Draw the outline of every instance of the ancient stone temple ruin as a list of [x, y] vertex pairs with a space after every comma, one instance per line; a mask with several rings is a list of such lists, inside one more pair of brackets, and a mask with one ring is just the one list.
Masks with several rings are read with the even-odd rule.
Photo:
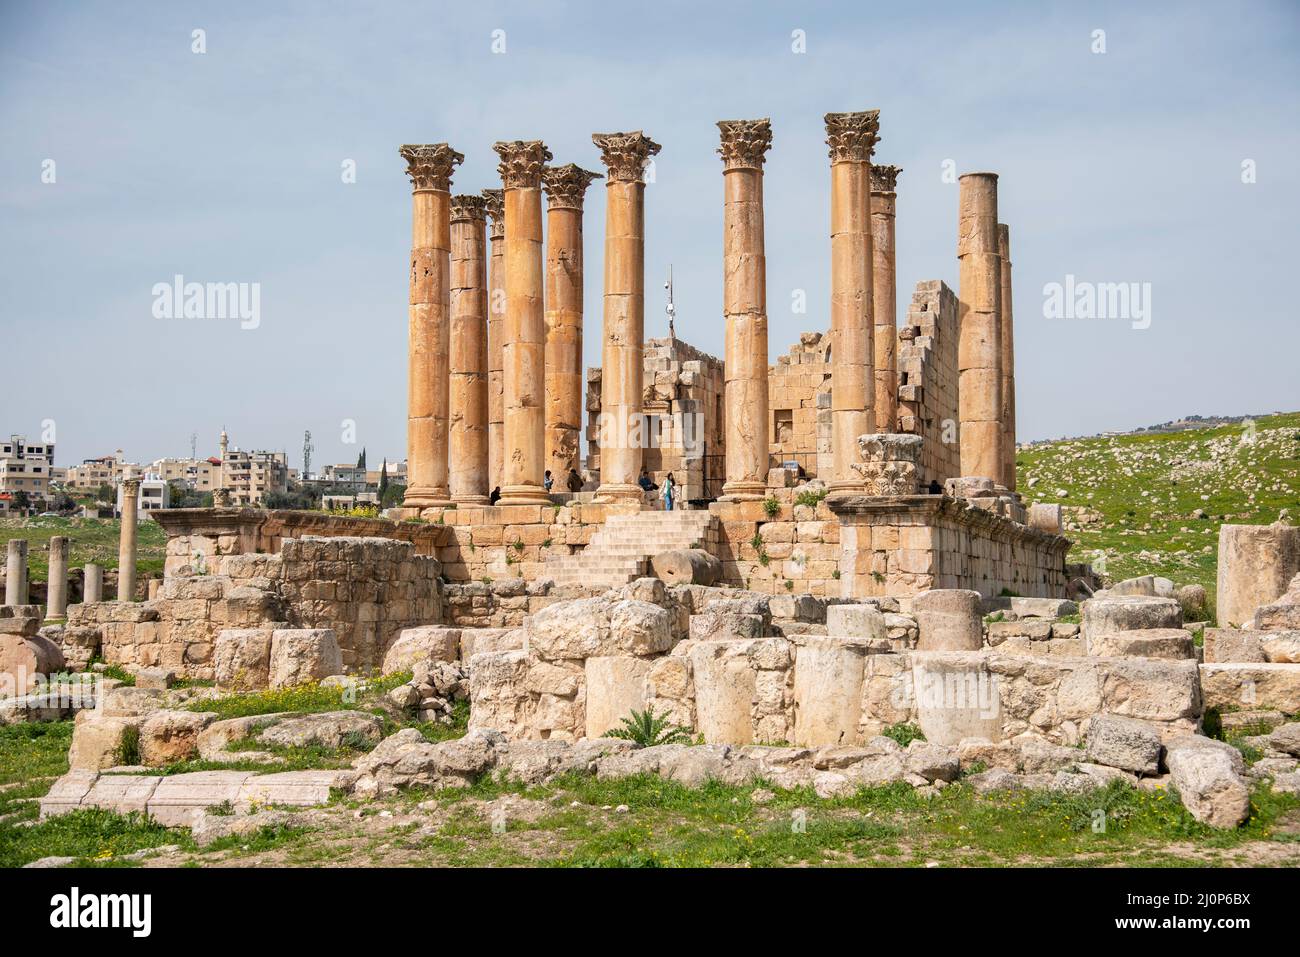
[[[495, 766], [538, 779], [565, 767], [770, 780], [844, 794], [863, 784], [903, 780], [933, 791], [978, 766], [992, 787], [1018, 775], [1066, 791], [1169, 774], [1195, 815], [1229, 827], [1247, 813], [1243, 768], [1197, 733], [1208, 708], [1292, 715], [1300, 711], [1300, 617], [1300, 548], [1291, 529], [1222, 530], [1219, 629], [1206, 630], [1202, 653], [1184, 620], [1197, 598], [1149, 576], [1093, 595], [1094, 579], [1067, 572], [1059, 506], [1028, 505], [1016, 490], [1014, 352], [1009, 229], [998, 221], [998, 176], [981, 171], [960, 177], [957, 216], [958, 290], [927, 280], [911, 291], [904, 324], [896, 323], [895, 202], [901, 170], [872, 163], [881, 127], [877, 110], [826, 115], [830, 187], [830, 315], [769, 364], [762, 170], [774, 136], [768, 119], [720, 121], [724, 356], [712, 357], [674, 337], [645, 341], [645, 168], [662, 147], [641, 131], [594, 134], [604, 173], [554, 159], [542, 141], [496, 142], [501, 181], [478, 193], [452, 194], [452, 175], [464, 157], [447, 143], [401, 147], [412, 186], [407, 491], [401, 511], [384, 519], [225, 507], [154, 512], [169, 535], [164, 583], [147, 601], [87, 599], [46, 615], [26, 602], [23, 579], [11, 557], [3, 664], [47, 671], [96, 656], [149, 674], [212, 680], [219, 690], [274, 687], [374, 673], [412, 672], [393, 705], [438, 720], [456, 693], [469, 701], [474, 763], [442, 776], [441, 748], [400, 732], [366, 756], [346, 785], [363, 795], [412, 784], [444, 786]], [[599, 368], [582, 371], [585, 194], [599, 182], [606, 203]], [[649, 707], [705, 740], [707, 749], [625, 751], [602, 739], [628, 712]], [[93, 778], [110, 760], [90, 742], [110, 739], [133, 722], [175, 729], [136, 696], [84, 732], [74, 765]], [[928, 743], [902, 748], [879, 733], [897, 723], [917, 724]], [[674, 476], [675, 509], [642, 487]], [[72, 786], [49, 810], [94, 802]], [[133, 567], [134, 531], [124, 534], [123, 582]]]

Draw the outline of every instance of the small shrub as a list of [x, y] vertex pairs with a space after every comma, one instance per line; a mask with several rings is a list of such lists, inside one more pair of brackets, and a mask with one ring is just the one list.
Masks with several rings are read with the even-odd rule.
[[794, 583], [792, 580], [787, 579], [784, 584], [787, 591], [793, 591]]
[[904, 748], [914, 740], [925, 741], [925, 736], [919, 726], [909, 723], [897, 723], [886, 728], [882, 731], [882, 735], [893, 740]]
[[781, 506], [779, 500], [773, 496], [769, 496], [763, 500], [762, 505], [765, 513], [769, 519], [774, 519], [780, 512]]
[[757, 550], [762, 550], [764, 546], [764, 541], [759, 533], [755, 533], [750, 542], [751, 546]]
[[629, 716], [622, 719], [620, 727], [607, 731], [606, 737], [632, 741], [639, 747], [648, 747], [666, 744], [689, 744], [691, 740], [689, 729], [669, 724], [665, 718], [655, 714], [652, 706], [648, 706], [644, 711], [632, 710]]
[[800, 506], [805, 506], [814, 508], [828, 496], [828, 489], [820, 489], [818, 490], [806, 490], [798, 493], [794, 500], [795, 505]]
[[834, 569], [832, 572], [832, 578], [835, 580], [839, 580], [841, 577], [841, 573], [839, 569]]

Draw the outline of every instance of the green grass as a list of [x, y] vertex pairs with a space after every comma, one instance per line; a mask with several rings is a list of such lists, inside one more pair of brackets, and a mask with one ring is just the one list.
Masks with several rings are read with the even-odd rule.
[[[1018, 453], [1019, 489], [1028, 499], [1095, 511], [1100, 519], [1065, 533], [1075, 542], [1067, 560], [1104, 564], [1104, 571], [1114, 582], [1140, 574], [1159, 574], [1179, 584], [1202, 584], [1213, 602], [1217, 561], [1218, 529], [1222, 523], [1266, 524], [1275, 521], [1284, 507], [1300, 522], [1300, 412], [1257, 418], [1252, 443], [1244, 426], [1227, 426], [1165, 434], [1140, 434], [1062, 441], [1041, 445]], [[1193, 518], [1196, 509], [1203, 509], [1208, 518]]]
[[[1261, 789], [1255, 793], [1250, 822], [1235, 831], [1221, 833], [1196, 822], [1171, 793], [1143, 791], [1121, 783], [1083, 796], [1042, 791], [981, 797], [964, 784], [952, 785], [930, 800], [903, 784], [864, 789], [849, 797], [821, 800], [810, 789], [774, 790], [767, 803], [755, 802], [753, 786], [729, 786], [711, 782], [694, 790], [649, 774], [605, 781], [582, 775], [568, 775], [546, 786], [525, 788], [488, 779], [462, 791], [431, 796], [451, 812], [438, 834], [416, 846], [423, 864], [483, 866], [522, 863], [572, 867], [831, 866], [1005, 865], [1048, 864], [1069, 866], [1124, 863], [1177, 866], [1191, 863], [1185, 853], [1166, 850], [1172, 844], [1197, 844], [1209, 858], [1251, 841], [1295, 841], [1291, 831], [1274, 832], [1279, 819], [1300, 812], [1300, 800]], [[550, 810], [534, 820], [508, 819], [504, 835], [494, 833], [480, 803], [507, 793], [549, 803]], [[430, 800], [428, 793], [406, 796], [405, 801]], [[626, 813], [610, 812], [622, 804]]]
[[[0, 548], [12, 539], [26, 539], [29, 543], [29, 576], [32, 581], [46, 581], [48, 577], [48, 541], [55, 536], [67, 536], [70, 540], [70, 567], [80, 567], [93, 562], [107, 569], [117, 569], [120, 521], [116, 519], [33, 517], [25, 519], [0, 519]], [[137, 542], [137, 570], [141, 577], [159, 577], [163, 570], [165, 557], [166, 533], [156, 522], [150, 520], [139, 524]]]

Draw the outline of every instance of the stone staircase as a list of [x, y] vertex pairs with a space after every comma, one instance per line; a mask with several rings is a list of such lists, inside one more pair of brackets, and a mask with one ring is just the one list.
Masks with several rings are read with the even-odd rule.
[[664, 551], [705, 547], [708, 533], [716, 521], [708, 511], [648, 511], [610, 516], [583, 551], [572, 555], [548, 559], [544, 574], [558, 585], [579, 584], [594, 588], [610, 588], [625, 584], [648, 573], [650, 558]]

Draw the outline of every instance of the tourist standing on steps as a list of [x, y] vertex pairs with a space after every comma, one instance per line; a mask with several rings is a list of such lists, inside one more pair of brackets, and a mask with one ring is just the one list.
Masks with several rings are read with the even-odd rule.
[[570, 467], [569, 474], [567, 480], [568, 491], [576, 493], [583, 491], [584, 481], [575, 468]]
[[664, 480], [661, 492], [661, 497], [664, 503], [664, 507], [666, 511], [672, 511], [674, 498], [675, 484], [672, 474], [668, 473]]

